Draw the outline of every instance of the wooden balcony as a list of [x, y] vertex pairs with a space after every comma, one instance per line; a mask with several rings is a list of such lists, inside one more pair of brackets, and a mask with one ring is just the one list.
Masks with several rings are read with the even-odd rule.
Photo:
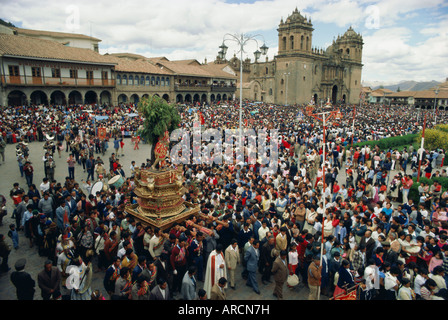
[[228, 86], [212, 85], [211, 87], [211, 91], [214, 92], [235, 92], [236, 90], [236, 86]]
[[59, 78], [45, 77], [19, 76], [3, 76], [1, 80], [3, 86], [33, 86], [56, 87], [115, 87], [115, 79], [97, 79], [75, 78], [63, 77]]
[[211, 87], [210, 85], [204, 85], [186, 84], [175, 84], [174, 87], [175, 91], [180, 92], [209, 92]]

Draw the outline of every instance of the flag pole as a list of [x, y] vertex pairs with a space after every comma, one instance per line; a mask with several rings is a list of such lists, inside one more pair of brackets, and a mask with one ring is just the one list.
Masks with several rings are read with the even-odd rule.
[[423, 157], [424, 144], [424, 138], [426, 125], [427, 115], [425, 112], [425, 115], [423, 127], [422, 134], [421, 145], [420, 149], [421, 153], [419, 155], [419, 162], [418, 171], [417, 182], [421, 181], [420, 180], [421, 169], [422, 155]]
[[[322, 173], [322, 177], [323, 185], [322, 190], [323, 206], [322, 225], [321, 244], [320, 265], [322, 266], [323, 259], [324, 237], [324, 231], [325, 209], [326, 203], [325, 198], [325, 172], [326, 150], [326, 126], [325, 111], [323, 114], [323, 156]], [[320, 300], [321, 287], [319, 284], [318, 291], [318, 300]]]

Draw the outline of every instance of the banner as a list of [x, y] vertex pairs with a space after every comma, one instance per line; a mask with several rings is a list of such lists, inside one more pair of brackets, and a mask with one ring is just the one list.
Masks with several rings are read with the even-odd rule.
[[106, 128], [98, 128], [98, 136], [100, 140], [102, 140], [106, 139]]
[[355, 285], [355, 286], [347, 290], [345, 290], [345, 292], [338, 295], [333, 298], [332, 300], [357, 300], [357, 291], [358, 285]]
[[349, 293], [345, 294], [341, 294], [341, 295], [335, 297], [334, 300], [357, 300], [357, 292], [358, 291], [354, 290]]

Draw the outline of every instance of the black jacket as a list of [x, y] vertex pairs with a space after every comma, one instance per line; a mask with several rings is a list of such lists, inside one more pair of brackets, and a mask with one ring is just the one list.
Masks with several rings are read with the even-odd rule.
[[30, 274], [24, 271], [14, 271], [11, 275], [11, 281], [14, 285], [16, 287], [17, 299], [20, 300], [33, 300], [34, 296], [35, 288], [35, 281], [32, 279]]

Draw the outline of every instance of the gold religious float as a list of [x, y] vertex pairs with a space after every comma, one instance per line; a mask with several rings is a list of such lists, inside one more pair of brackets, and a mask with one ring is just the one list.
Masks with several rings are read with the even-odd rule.
[[139, 103], [138, 107], [144, 122], [138, 133], [151, 145], [151, 153], [153, 162], [150, 168], [136, 170], [134, 175], [136, 202], [125, 207], [125, 212], [131, 215], [145, 226], [155, 227], [164, 230], [176, 223], [180, 223], [199, 213], [201, 207], [184, 200], [183, 196], [186, 194], [187, 190], [184, 184], [183, 167], [173, 168], [167, 165], [166, 160], [169, 155], [170, 132], [178, 128], [181, 118], [175, 106], [169, 104], [163, 99], [157, 96], [143, 98]]
[[[130, 214], [138, 221], [147, 226], [157, 227], [162, 230], [168, 228], [175, 223], [179, 223], [186, 220], [191, 216], [199, 213], [200, 207], [184, 200], [183, 197], [187, 190], [184, 186], [183, 166], [179, 166], [175, 169], [171, 168], [165, 168], [165, 158], [168, 153], [168, 149], [165, 144], [169, 138], [166, 132], [164, 136], [160, 137], [155, 148], [156, 161], [152, 167], [147, 169], [136, 169], [134, 178], [135, 184], [134, 192], [137, 197], [137, 203], [128, 205], [125, 209], [126, 213]], [[155, 163], [159, 163], [159, 168], [156, 169]]]
[[199, 207], [182, 199], [186, 191], [183, 185], [184, 176], [182, 166], [176, 169], [157, 170], [153, 169], [136, 169], [134, 180], [136, 186], [134, 191], [137, 197], [137, 203], [127, 206], [125, 210], [143, 224], [152, 226], [163, 230], [169, 227], [176, 222], [181, 222], [187, 219], [191, 216], [199, 213]]

